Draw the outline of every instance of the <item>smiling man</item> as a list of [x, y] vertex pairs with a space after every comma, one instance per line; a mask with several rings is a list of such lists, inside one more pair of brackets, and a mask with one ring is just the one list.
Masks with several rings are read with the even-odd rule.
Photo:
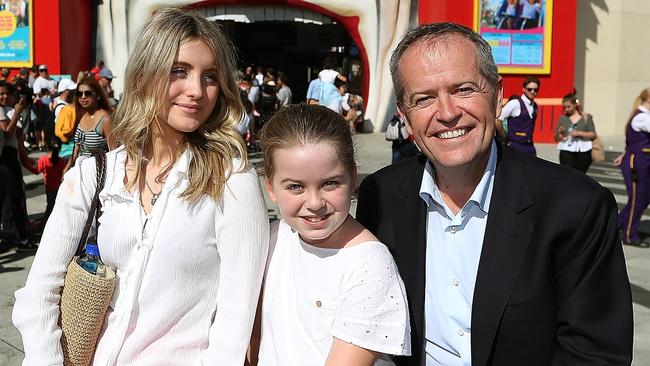
[[405, 284], [410, 308], [413, 357], [395, 359], [398, 365], [606, 365], [625, 365], [631, 363], [633, 326], [630, 288], [616, 228], [616, 203], [611, 193], [583, 174], [514, 150], [495, 141], [495, 120], [501, 111], [502, 84], [488, 44], [471, 29], [451, 23], [436, 23], [411, 30], [398, 45], [391, 58], [391, 71], [400, 113], [423, 154], [418, 157], [389, 166], [367, 177], [359, 189], [357, 219], [390, 248]]

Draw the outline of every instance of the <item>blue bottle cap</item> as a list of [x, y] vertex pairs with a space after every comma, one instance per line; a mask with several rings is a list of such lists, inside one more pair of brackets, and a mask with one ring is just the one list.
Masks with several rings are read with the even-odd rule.
[[85, 247], [85, 251], [87, 255], [92, 255], [97, 256], [101, 255], [99, 253], [98, 245], [96, 244], [92, 244], [88, 243]]

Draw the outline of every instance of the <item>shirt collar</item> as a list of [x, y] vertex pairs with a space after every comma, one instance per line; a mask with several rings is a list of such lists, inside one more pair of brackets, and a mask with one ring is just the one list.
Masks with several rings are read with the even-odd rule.
[[637, 108], [643, 112], [648, 113], [650, 113], [650, 110], [644, 106], [642, 105], [641, 105]]
[[532, 105], [533, 101], [532, 101], [528, 98], [527, 98], [525, 94], [522, 94], [521, 98], [527, 106], [528, 105]]
[[[489, 208], [495, 173], [497, 156], [496, 150], [496, 143], [492, 141], [489, 158], [484, 173], [482, 177], [468, 201], [473, 202], [479, 206], [483, 212], [487, 213]], [[425, 201], [427, 207], [431, 207], [434, 203], [443, 207], [446, 207], [438, 187], [435, 180], [434, 168], [430, 160], [427, 160], [419, 193], [420, 197]]]

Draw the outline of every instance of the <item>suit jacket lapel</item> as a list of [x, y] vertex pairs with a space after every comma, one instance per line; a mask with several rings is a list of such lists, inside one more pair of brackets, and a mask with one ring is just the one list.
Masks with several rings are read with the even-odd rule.
[[487, 363], [501, 317], [517, 280], [535, 223], [521, 216], [522, 212], [533, 204], [520, 160], [513, 157], [509, 151], [504, 151], [501, 145], [497, 143], [497, 165], [493, 189], [473, 299], [472, 316], [472, 366], [482, 366]]
[[402, 279], [409, 294], [409, 300], [411, 304], [413, 333], [421, 343], [423, 336], [424, 320], [425, 267], [426, 235], [426, 205], [419, 195], [420, 188], [426, 160], [425, 155], [420, 155], [415, 169], [401, 181], [398, 187], [400, 199], [399, 203], [395, 203], [393, 221], [396, 244], [395, 255]]

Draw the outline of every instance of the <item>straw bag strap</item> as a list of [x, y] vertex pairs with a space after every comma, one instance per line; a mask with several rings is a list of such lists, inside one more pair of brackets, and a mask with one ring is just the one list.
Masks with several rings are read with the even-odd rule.
[[106, 170], [106, 154], [103, 152], [98, 150], [93, 152], [92, 156], [95, 158], [96, 166], [96, 175], [97, 185], [95, 194], [94, 194], [90, 209], [81, 236], [76, 253], [77, 256], [81, 254], [87, 240], [94, 218], [96, 231], [97, 233], [100, 225], [98, 220], [101, 215], [101, 204], [99, 201], [99, 194], [104, 187]]

